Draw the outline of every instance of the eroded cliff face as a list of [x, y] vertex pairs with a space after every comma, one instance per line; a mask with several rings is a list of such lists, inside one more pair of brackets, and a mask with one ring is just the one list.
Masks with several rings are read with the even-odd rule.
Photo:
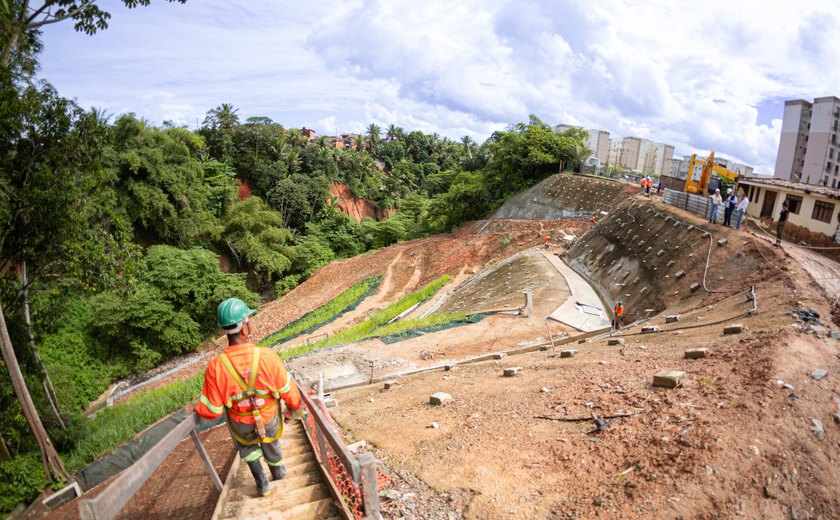
[[337, 197], [337, 203], [336, 208], [359, 222], [365, 217], [376, 219], [380, 218], [381, 214], [376, 205], [369, 201], [364, 199], [358, 198], [352, 194], [349, 187], [345, 184], [331, 179], [329, 190], [330, 197]]

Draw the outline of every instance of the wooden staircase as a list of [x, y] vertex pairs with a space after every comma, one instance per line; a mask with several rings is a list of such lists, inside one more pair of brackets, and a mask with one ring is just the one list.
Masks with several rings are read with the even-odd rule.
[[[260, 496], [246, 463], [238, 462], [238, 467], [231, 467], [232, 476], [223, 492], [213, 520], [232, 519], [275, 520], [310, 520], [321, 519], [328, 520], [345, 518], [341, 508], [334, 499], [319, 467], [318, 462], [301, 423], [297, 422], [286, 424], [280, 441], [287, 471], [285, 479], [270, 482], [271, 493], [264, 497]], [[266, 475], [270, 480], [270, 473], [263, 459], [263, 467]]]

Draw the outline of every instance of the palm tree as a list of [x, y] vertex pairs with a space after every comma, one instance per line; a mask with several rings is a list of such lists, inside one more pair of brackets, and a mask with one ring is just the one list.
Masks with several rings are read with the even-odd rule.
[[464, 149], [467, 154], [469, 159], [473, 159], [472, 152], [472, 147], [475, 145], [473, 140], [470, 136], [466, 135], [461, 138]]
[[356, 150], [360, 151], [365, 149], [367, 141], [366, 137], [362, 134], [360, 134], [355, 136], [354, 140], [354, 144], [356, 148]]
[[570, 151], [571, 157], [573, 164], [574, 171], [580, 173], [582, 165], [585, 160], [592, 155], [592, 151], [586, 145], [581, 142], [576, 142], [573, 146]]
[[371, 123], [368, 127], [367, 131], [368, 137], [372, 145], [374, 145], [380, 140], [381, 128], [374, 123]]
[[401, 129], [397, 127], [393, 124], [390, 124], [386, 131], [386, 136], [388, 141], [392, 141], [396, 139], [399, 135], [401, 133]]

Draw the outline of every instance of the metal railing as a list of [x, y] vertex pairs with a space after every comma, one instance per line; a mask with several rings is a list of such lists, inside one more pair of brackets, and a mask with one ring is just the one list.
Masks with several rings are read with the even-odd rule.
[[309, 396], [302, 392], [302, 399], [309, 413], [303, 424], [315, 452], [317, 459], [342, 498], [347, 511], [356, 519], [377, 520], [382, 519], [378, 497], [378, 477], [377, 462], [371, 453], [352, 454], [333, 423], [323, 400], [317, 396]]
[[[708, 218], [711, 210], [710, 198], [702, 196], [669, 189], [664, 189], [665, 193], [663, 199], [666, 204], [678, 207], [696, 215]], [[716, 215], [716, 223], [722, 223], [724, 219], [725, 208], [725, 204], [721, 204]]]

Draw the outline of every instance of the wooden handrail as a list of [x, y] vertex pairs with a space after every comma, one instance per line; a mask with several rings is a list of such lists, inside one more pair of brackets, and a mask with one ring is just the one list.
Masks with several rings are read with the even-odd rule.
[[[137, 461], [124, 471], [96, 497], [91, 499], [80, 499], [79, 504], [80, 520], [109, 520], [115, 517], [175, 448], [188, 436], [194, 433], [196, 427], [199, 423], [199, 418], [195, 413], [191, 413], [188, 417], [169, 432], [162, 439]], [[217, 489], [220, 489], [221, 483], [219, 477], [206, 455], [196, 432], [193, 439]]]
[[325, 439], [330, 445], [342, 463], [350, 472], [354, 481], [359, 482], [361, 470], [360, 464], [341, 439], [337, 431], [330, 421], [326, 419], [322, 410], [315, 402], [321, 400], [315, 399], [301, 392], [302, 398], [310, 414], [312, 414], [317, 428], [323, 432]]

